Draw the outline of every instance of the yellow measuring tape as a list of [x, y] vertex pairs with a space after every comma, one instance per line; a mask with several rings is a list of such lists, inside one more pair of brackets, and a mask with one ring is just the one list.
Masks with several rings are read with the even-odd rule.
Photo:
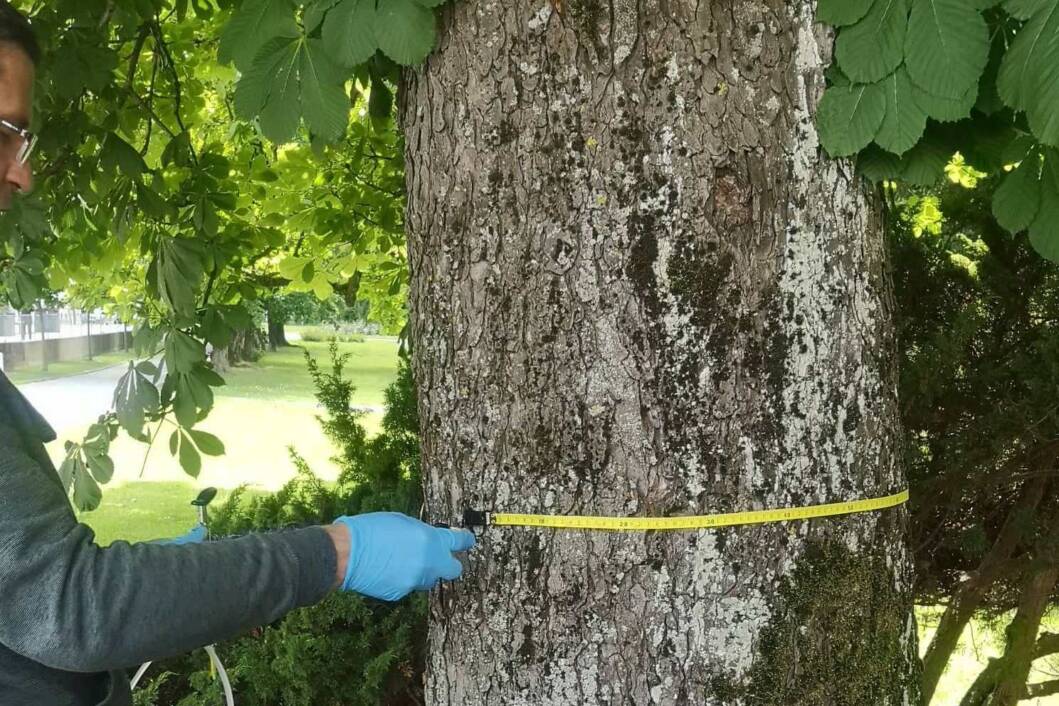
[[900, 505], [908, 501], [910, 493], [907, 489], [897, 494], [871, 499], [801, 507], [693, 516], [663, 517], [648, 518], [497, 513], [468, 510], [465, 514], [465, 526], [521, 526], [629, 531], [695, 529], [757, 524], [816, 518], [882, 510]]

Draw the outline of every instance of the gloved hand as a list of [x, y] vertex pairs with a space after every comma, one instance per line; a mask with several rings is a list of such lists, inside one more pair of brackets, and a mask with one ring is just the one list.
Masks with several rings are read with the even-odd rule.
[[155, 540], [150, 543], [179, 545], [200, 543], [206, 538], [206, 526], [199, 524], [187, 533], [178, 537], [170, 539]]
[[463, 566], [452, 554], [472, 549], [476, 543], [474, 534], [470, 531], [431, 526], [409, 516], [394, 512], [377, 512], [337, 518], [334, 523], [346, 525], [351, 533], [351, 547], [341, 590], [353, 591], [382, 600], [391, 601], [399, 600], [414, 590], [425, 591], [432, 589], [441, 579], [454, 580], [462, 576]]

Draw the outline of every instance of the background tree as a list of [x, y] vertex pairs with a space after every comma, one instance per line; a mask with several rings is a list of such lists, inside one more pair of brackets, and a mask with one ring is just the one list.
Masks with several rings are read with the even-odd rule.
[[[954, 173], [955, 181], [934, 193], [924, 190], [902, 197], [892, 220], [902, 356], [901, 396], [909, 472], [915, 500], [911, 529], [917, 564], [917, 600], [925, 604], [946, 606], [924, 661], [924, 699], [928, 703], [963, 631], [975, 616], [1009, 622], [1009, 647], [1006, 656], [989, 666], [964, 700], [966, 706], [994, 703], [1013, 704], [1030, 693], [1041, 694], [1042, 685], [1026, 686], [1030, 663], [1054, 651], [1050, 636], [1039, 634], [1043, 612], [1057, 597], [1053, 572], [1057, 492], [1054, 484], [1059, 438], [1055, 404], [1057, 336], [1055, 312], [1059, 303], [1059, 267], [1034, 253], [1028, 241], [1006, 234], [990, 213], [991, 194], [1004, 175], [966, 181]], [[991, 694], [1004, 680], [1006, 694]]]

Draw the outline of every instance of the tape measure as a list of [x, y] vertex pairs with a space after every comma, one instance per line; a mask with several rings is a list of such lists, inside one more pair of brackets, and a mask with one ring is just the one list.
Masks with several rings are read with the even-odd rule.
[[900, 505], [908, 501], [910, 493], [907, 489], [899, 493], [883, 497], [861, 500], [800, 507], [693, 516], [661, 517], [648, 518], [624, 517], [522, 514], [467, 510], [464, 515], [464, 526], [468, 528], [482, 526], [519, 526], [622, 531], [669, 530], [712, 528], [800, 520], [882, 510]]

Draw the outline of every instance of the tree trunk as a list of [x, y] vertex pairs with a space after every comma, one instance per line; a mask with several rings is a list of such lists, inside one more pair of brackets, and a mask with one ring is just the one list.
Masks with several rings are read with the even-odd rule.
[[1007, 629], [1007, 640], [1005, 652], [1001, 659], [996, 688], [988, 702], [989, 706], [1016, 706], [1026, 693], [1027, 679], [1035, 656], [1041, 619], [1059, 580], [1059, 567], [1051, 564], [1029, 573], [1023, 586], [1017, 611]]
[[923, 659], [923, 676], [921, 682], [923, 704], [930, 704], [939, 681], [964, 630], [997, 579], [1012, 568], [1011, 556], [1032, 525], [1026, 517], [1034, 517], [1049, 481], [1047, 476], [1041, 475], [1024, 486], [1018, 501], [1012, 508], [998, 534], [997, 539], [981, 561], [976, 571], [960, 584], [945, 610]]
[[[961, 701], [959, 706], [982, 706], [993, 692], [1001, 675], [1003, 663], [1002, 658], [992, 658], [980, 673]], [[1051, 633], [1043, 633], [1038, 637], [1033, 656], [1031, 661], [1059, 653], [1059, 634]], [[1039, 698], [1056, 693], [1055, 689], [1059, 681], [1049, 681], [1035, 684], [1027, 684], [1022, 699]]]
[[[813, 22], [815, 2], [536, 0], [532, 3], [485, 0], [445, 6], [438, 49], [402, 86], [401, 118], [406, 137], [412, 357], [420, 394], [425, 495], [431, 521], [458, 522], [466, 507], [511, 512], [649, 517], [788, 507], [887, 495], [902, 489], [891, 292], [878, 205], [846, 161], [830, 161], [820, 150], [813, 121], [832, 38]], [[492, 527], [481, 533], [462, 581], [432, 593], [426, 696], [428, 704], [616, 704], [811, 705], [918, 704], [916, 638], [904, 508], [841, 518], [696, 531], [623, 533]]]
[[267, 306], [267, 320], [269, 347], [272, 352], [276, 352], [279, 347], [289, 347], [289, 344], [285, 337], [285, 331], [286, 315], [281, 305], [279, 305], [273, 300], [269, 300]]
[[228, 348], [215, 348], [213, 353], [212, 366], [213, 370], [219, 373], [226, 373], [230, 368], [228, 352]]
[[38, 310], [40, 322], [41, 352], [41, 367], [42, 371], [47, 372], [49, 368], [47, 344], [45, 324], [45, 310], [43, 304], [41, 304]]

